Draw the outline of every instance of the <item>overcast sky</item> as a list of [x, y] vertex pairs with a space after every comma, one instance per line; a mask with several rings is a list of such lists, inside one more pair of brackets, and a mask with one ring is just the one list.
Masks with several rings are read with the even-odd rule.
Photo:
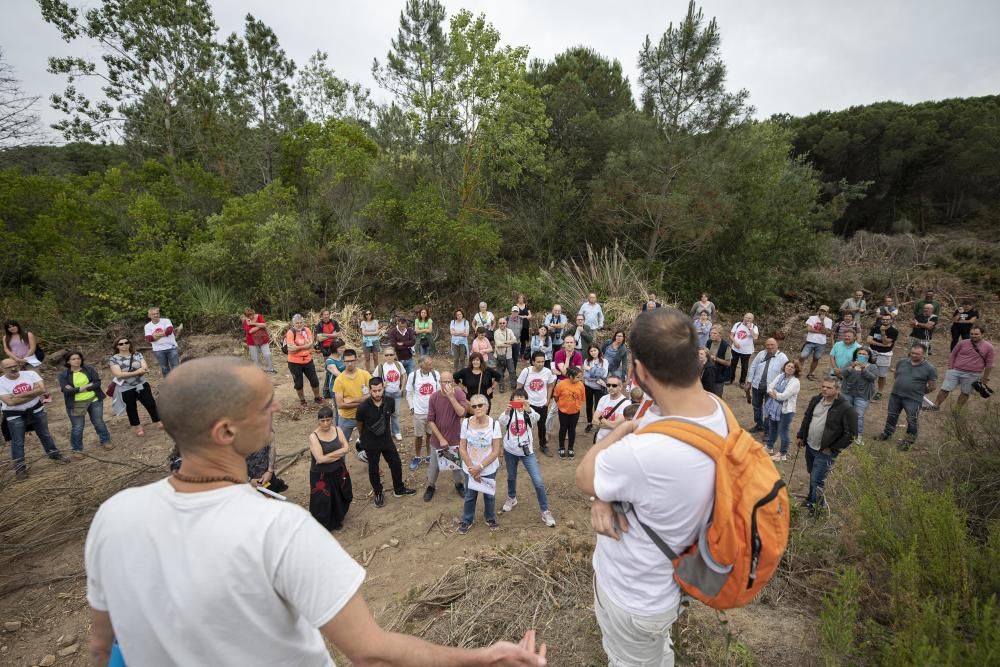
[[[795, 0], [706, 0], [701, 3], [706, 17], [716, 16], [722, 34], [722, 54], [728, 67], [728, 87], [748, 89], [758, 118], [781, 112], [799, 115], [885, 100], [911, 102], [1000, 93], [1000, 0], [843, 0], [837, 3]], [[586, 45], [620, 62], [635, 89], [637, 52], [647, 33], [656, 41], [670, 23], [683, 19], [687, 0], [546, 0], [460, 1], [444, 0], [450, 14], [463, 7], [484, 14], [499, 30], [505, 43], [530, 46], [531, 57], [549, 59], [569, 46]], [[376, 88], [370, 72], [373, 58], [383, 59], [396, 32], [403, 0], [347, 2], [332, 0], [213, 0], [220, 37], [239, 30], [248, 11], [274, 29], [289, 56], [302, 65], [316, 49], [326, 50], [339, 76], [370, 86], [381, 101], [387, 96]], [[3, 0], [3, 19], [0, 23], [0, 47], [28, 93], [40, 95], [39, 111], [47, 124], [60, 118], [48, 105], [47, 96], [64, 88], [64, 79], [46, 73], [46, 58], [51, 55], [100, 56], [96, 47], [63, 43], [54, 27], [42, 21], [36, 0]], [[100, 0], [84, 0], [75, 4], [96, 7]]]

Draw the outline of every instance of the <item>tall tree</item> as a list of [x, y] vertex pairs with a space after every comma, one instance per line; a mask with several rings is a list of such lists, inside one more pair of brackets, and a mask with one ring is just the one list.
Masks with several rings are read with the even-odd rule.
[[336, 76], [335, 71], [327, 64], [329, 56], [326, 52], [318, 50], [310, 56], [307, 66], [300, 68], [294, 91], [299, 105], [311, 121], [322, 123], [331, 118], [348, 118], [371, 125], [375, 109], [369, 89]]
[[294, 122], [295, 100], [291, 91], [290, 82], [295, 72], [295, 63], [287, 57], [272, 29], [249, 14], [245, 18], [244, 35], [240, 36], [232, 32], [224, 47], [227, 74], [225, 88], [230, 107], [245, 126], [256, 129], [254, 136], [260, 157], [258, 168], [260, 183], [266, 185], [274, 178], [279, 133]]
[[[52, 106], [70, 116], [52, 126], [69, 139], [88, 140], [114, 138], [126, 131], [151, 151], [174, 160], [205, 149], [205, 128], [214, 114], [212, 106], [217, 88], [217, 46], [213, 38], [217, 29], [207, 0], [102, 0], [100, 6], [84, 11], [63, 0], [39, 0], [44, 19], [58, 28], [64, 40], [70, 42], [82, 38], [98, 42], [102, 64], [74, 56], [49, 58], [49, 72], [68, 76], [68, 84], [63, 94], [51, 96]], [[105, 99], [92, 100], [74, 86], [77, 79], [98, 79]]]
[[34, 109], [39, 97], [25, 94], [10, 64], [5, 60], [3, 50], [0, 48], [0, 148], [7, 148], [28, 143], [39, 136], [39, 118]]

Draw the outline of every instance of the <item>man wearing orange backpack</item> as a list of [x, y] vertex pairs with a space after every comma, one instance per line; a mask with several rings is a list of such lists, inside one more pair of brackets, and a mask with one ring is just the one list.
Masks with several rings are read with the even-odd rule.
[[589, 450], [575, 473], [578, 487], [592, 497], [592, 523], [598, 535], [594, 556], [595, 611], [610, 665], [674, 665], [670, 630], [679, 612], [683, 592], [719, 609], [740, 606], [752, 600], [777, 567], [788, 537], [788, 496], [784, 484], [763, 448], [741, 428], [725, 404], [701, 388], [697, 336], [690, 318], [676, 309], [664, 308], [642, 312], [629, 335], [635, 381], [656, 403], [641, 419], [623, 421]]

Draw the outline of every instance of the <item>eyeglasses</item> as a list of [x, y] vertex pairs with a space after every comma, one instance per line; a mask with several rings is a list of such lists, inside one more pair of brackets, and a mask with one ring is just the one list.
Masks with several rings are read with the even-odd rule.
[[617, 383], [611, 384], [613, 383], [608, 383], [607, 386], [609, 388], [616, 388], [621, 386], [621, 385]]
[[470, 408], [471, 407], [475, 409], [481, 408], [485, 408], [487, 404], [483, 403], [478, 403], [476, 404], [470, 404]]
[[394, 353], [387, 353], [383, 355], [383, 356], [387, 358], [392, 358], [396, 356]]
[[130, 342], [128, 341], [121, 341], [117, 343], [116, 342], [116, 346], [130, 345]]

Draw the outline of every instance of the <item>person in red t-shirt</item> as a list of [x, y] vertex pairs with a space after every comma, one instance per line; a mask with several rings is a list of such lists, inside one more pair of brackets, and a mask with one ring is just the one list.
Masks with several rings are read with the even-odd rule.
[[324, 359], [324, 368], [327, 368], [323, 392], [323, 397], [329, 400], [332, 396], [329, 389], [332, 384], [328, 368], [325, 361], [331, 354], [335, 352], [333, 345], [342, 330], [341, 325], [335, 320], [331, 318], [331, 311], [328, 309], [323, 309], [320, 314], [320, 320], [314, 327], [313, 335], [316, 341], [317, 347]]
[[266, 372], [272, 374], [277, 373], [273, 366], [270, 348], [270, 335], [267, 330], [263, 316], [257, 313], [252, 308], [246, 307], [241, 320], [245, 335], [245, 341], [248, 347], [250, 357], [254, 364], [260, 366]]

